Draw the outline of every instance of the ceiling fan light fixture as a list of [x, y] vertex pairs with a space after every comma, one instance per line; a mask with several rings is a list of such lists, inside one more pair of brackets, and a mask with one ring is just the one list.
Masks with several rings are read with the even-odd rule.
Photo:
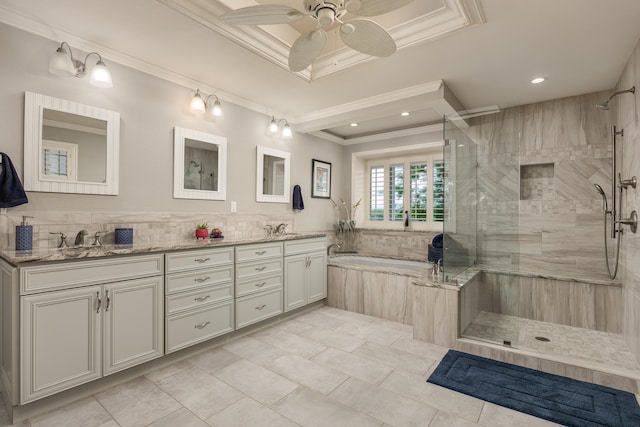
[[317, 17], [318, 21], [321, 26], [327, 26], [333, 24], [335, 17], [335, 10], [332, 10], [334, 9], [328, 7], [324, 7], [324, 8], [319, 9], [317, 13]]
[[355, 31], [355, 27], [352, 24], [346, 23], [341, 26], [340, 31], [345, 34], [351, 34]]

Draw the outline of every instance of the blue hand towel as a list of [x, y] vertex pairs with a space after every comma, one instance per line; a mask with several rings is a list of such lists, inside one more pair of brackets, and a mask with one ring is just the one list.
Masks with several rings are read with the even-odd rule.
[[303, 210], [304, 208], [304, 204], [301, 191], [301, 187], [299, 185], [295, 185], [293, 191], [293, 209], [296, 210]]
[[9, 208], [28, 203], [28, 200], [18, 175], [9, 157], [4, 153], [0, 153], [2, 160], [2, 165], [0, 175], [0, 208]]

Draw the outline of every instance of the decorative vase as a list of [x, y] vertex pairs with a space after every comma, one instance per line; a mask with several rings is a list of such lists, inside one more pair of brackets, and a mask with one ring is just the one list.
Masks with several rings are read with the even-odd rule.
[[207, 229], [196, 229], [195, 231], [196, 239], [201, 239], [199, 238], [206, 239], [209, 235], [209, 233]]

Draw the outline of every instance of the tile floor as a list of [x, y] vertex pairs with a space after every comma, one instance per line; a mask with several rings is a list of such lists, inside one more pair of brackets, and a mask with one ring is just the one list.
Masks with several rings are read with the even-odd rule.
[[[518, 348], [533, 351], [537, 353], [568, 357], [572, 360], [580, 359], [589, 362], [599, 363], [611, 367], [621, 368], [626, 371], [640, 373], [640, 368], [621, 335], [546, 322], [538, 321], [483, 311], [476, 317], [468, 328], [463, 332], [462, 336], [501, 344], [503, 340], [510, 340]], [[548, 337], [548, 342], [539, 341], [536, 337]]]
[[[429, 383], [425, 381], [448, 349], [413, 340], [410, 326], [327, 307], [314, 310], [151, 373], [74, 403], [54, 412], [36, 417], [17, 425], [37, 427], [54, 426], [75, 427], [159, 426], [176, 427], [239, 426], [422, 426], [428, 427], [509, 426], [550, 426], [555, 424], [485, 402]], [[0, 413], [0, 425], [9, 425], [6, 413]]]

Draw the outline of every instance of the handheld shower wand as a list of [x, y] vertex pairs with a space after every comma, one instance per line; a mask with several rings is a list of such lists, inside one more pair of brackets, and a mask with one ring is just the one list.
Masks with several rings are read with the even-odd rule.
[[611, 213], [608, 208], [608, 203], [606, 195], [603, 189], [600, 185], [596, 184], [594, 184], [595, 187], [602, 197], [603, 206], [603, 210], [605, 214], [609, 214]]

